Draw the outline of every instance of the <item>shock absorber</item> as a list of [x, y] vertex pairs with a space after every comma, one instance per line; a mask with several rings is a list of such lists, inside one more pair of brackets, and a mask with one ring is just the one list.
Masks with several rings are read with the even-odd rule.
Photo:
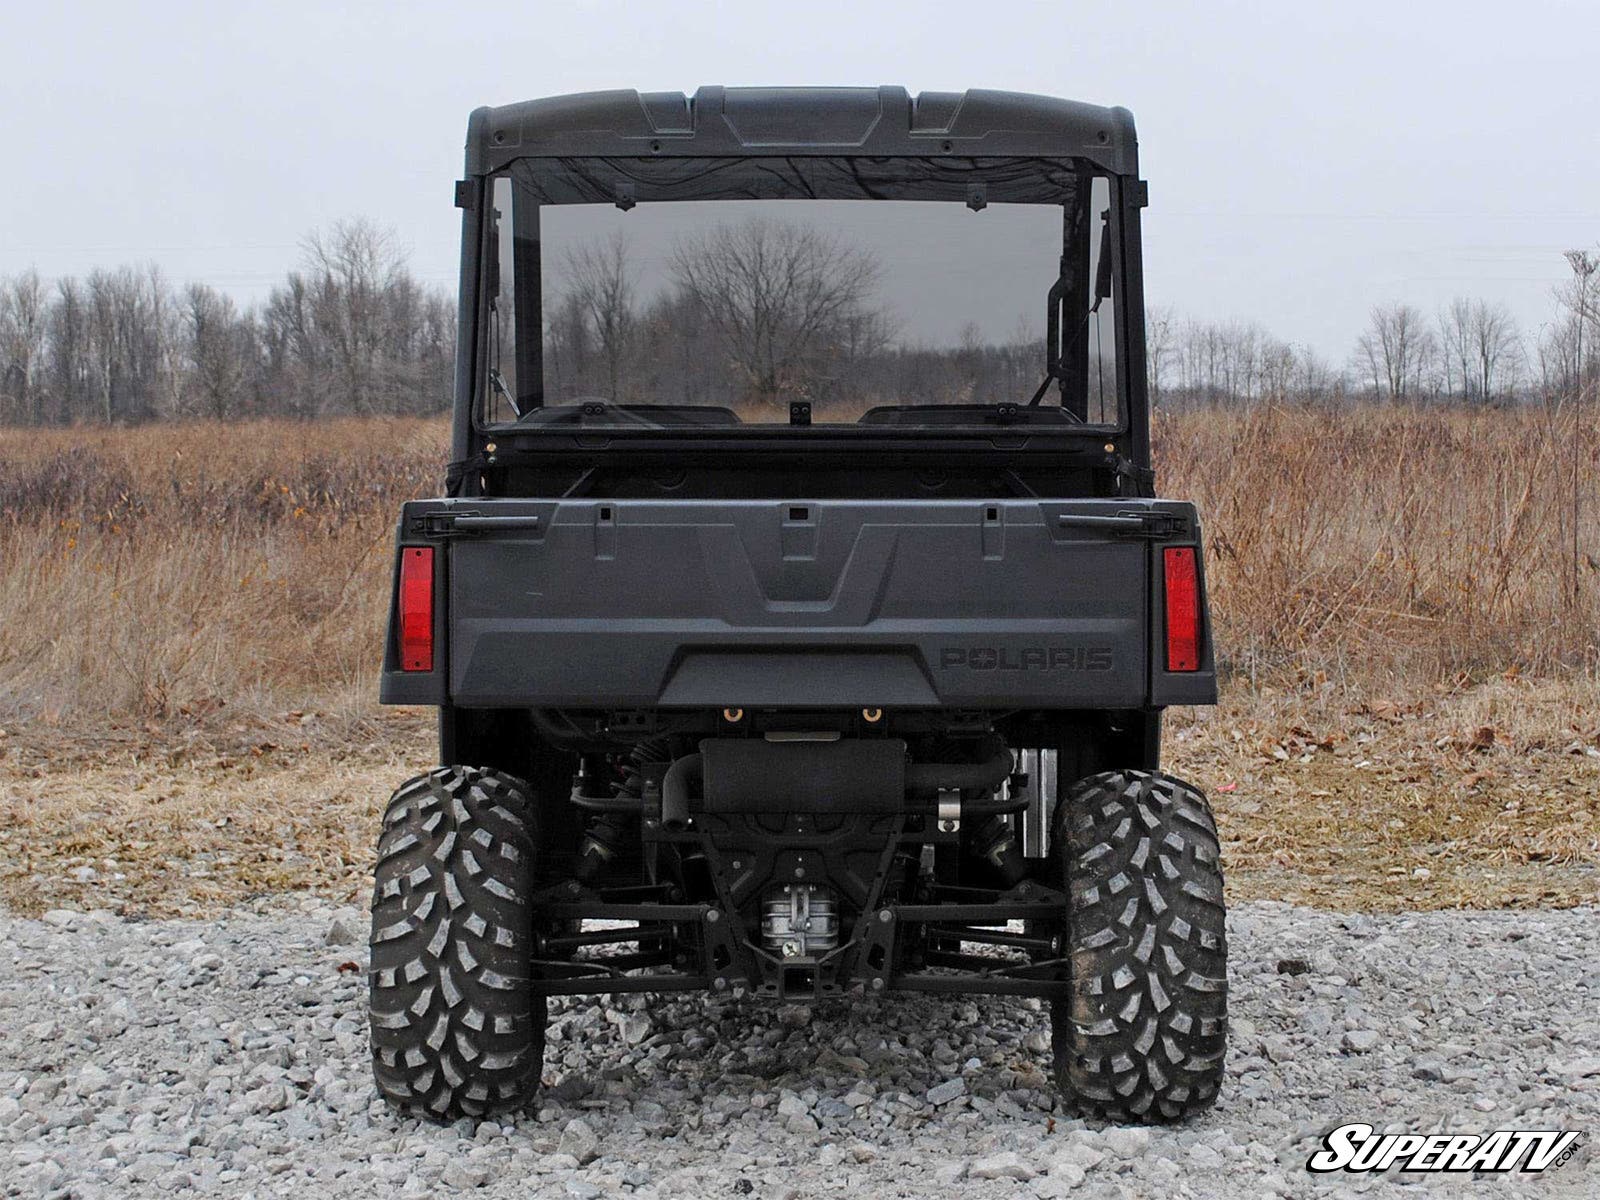
[[[635, 834], [638, 817], [636, 813], [621, 811], [603, 811], [591, 815], [580, 846], [576, 874], [580, 882], [591, 883], [622, 853], [628, 842]], [[670, 742], [664, 737], [654, 737], [636, 744], [616, 767], [621, 778], [610, 786], [615, 797], [642, 798], [651, 766], [668, 761], [671, 755]], [[586, 774], [598, 774], [591, 763], [584, 762]]]
[[627, 813], [600, 813], [593, 816], [586, 829], [580, 849], [576, 872], [579, 882], [592, 883], [607, 865], [618, 857], [638, 818]]
[[651, 765], [667, 763], [672, 759], [671, 742], [666, 736], [656, 736], [637, 743], [620, 765], [623, 779], [612, 788], [616, 794], [637, 797], [643, 796], [646, 779]]

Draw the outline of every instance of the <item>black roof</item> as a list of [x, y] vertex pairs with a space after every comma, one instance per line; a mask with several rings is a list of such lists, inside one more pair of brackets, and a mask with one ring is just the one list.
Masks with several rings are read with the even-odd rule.
[[979, 155], [1081, 157], [1117, 174], [1137, 174], [1136, 139], [1131, 112], [1038, 95], [979, 89], [911, 95], [903, 88], [727, 88], [712, 86], [699, 88], [692, 97], [680, 92], [601, 91], [550, 97], [474, 111], [468, 124], [467, 173], [492, 171], [517, 158], [542, 156], [748, 155]]

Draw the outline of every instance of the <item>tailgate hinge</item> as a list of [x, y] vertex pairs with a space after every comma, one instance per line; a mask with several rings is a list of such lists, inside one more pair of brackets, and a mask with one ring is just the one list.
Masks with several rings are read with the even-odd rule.
[[426, 512], [410, 521], [410, 530], [412, 534], [434, 539], [447, 538], [456, 535], [455, 522], [457, 514], [450, 512]]
[[1164, 511], [1147, 511], [1139, 514], [1143, 527], [1140, 535], [1155, 540], [1166, 540], [1189, 535], [1192, 531], [1191, 523], [1186, 515]]

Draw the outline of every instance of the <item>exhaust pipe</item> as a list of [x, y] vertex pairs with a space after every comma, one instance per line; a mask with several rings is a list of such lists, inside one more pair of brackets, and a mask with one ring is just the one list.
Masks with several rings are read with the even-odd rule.
[[990, 733], [983, 738], [981, 748], [985, 757], [977, 763], [912, 763], [906, 767], [906, 786], [909, 791], [951, 790], [956, 791], [984, 790], [991, 791], [999, 787], [1015, 770], [1013, 754], [999, 734]]
[[701, 754], [695, 753], [674, 760], [661, 781], [661, 815], [664, 828], [674, 831], [681, 831], [688, 826], [690, 795], [703, 791], [703, 759]]

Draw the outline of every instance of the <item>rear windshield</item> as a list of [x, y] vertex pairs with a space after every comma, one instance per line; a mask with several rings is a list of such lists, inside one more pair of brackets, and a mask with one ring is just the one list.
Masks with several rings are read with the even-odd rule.
[[888, 425], [943, 426], [1011, 421], [1104, 428], [1120, 424], [1116, 269], [1110, 180], [1072, 163], [998, 159], [525, 160], [491, 180], [485, 235], [482, 410], [489, 425], [663, 429], [720, 426]]

